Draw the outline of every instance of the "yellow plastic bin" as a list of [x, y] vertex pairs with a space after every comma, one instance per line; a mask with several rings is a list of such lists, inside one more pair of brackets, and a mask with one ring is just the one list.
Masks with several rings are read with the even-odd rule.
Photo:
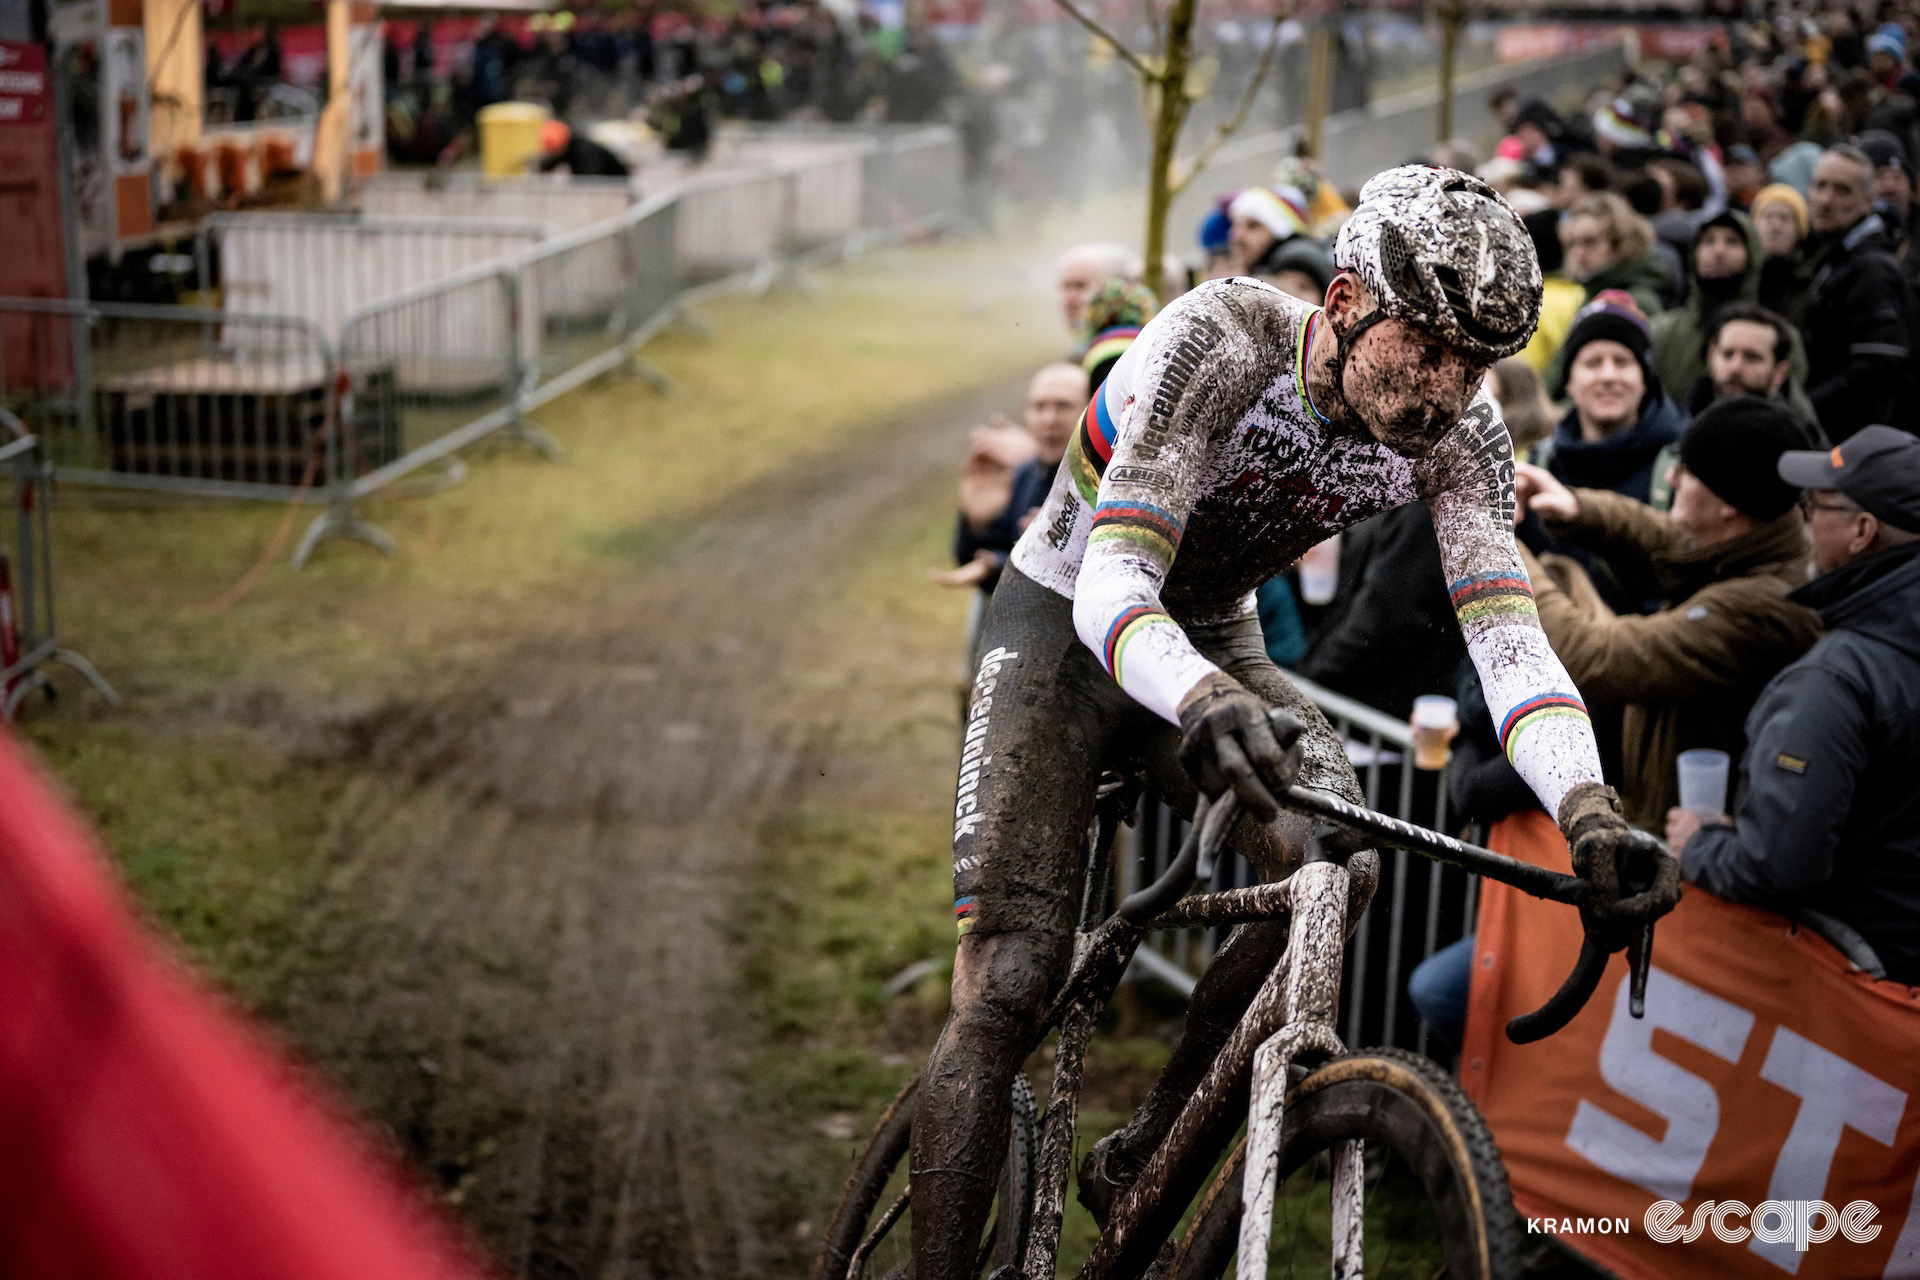
[[502, 102], [482, 108], [477, 115], [483, 173], [490, 179], [525, 176], [529, 161], [537, 159], [541, 153], [540, 137], [542, 126], [551, 117], [548, 108], [539, 104], [518, 102]]

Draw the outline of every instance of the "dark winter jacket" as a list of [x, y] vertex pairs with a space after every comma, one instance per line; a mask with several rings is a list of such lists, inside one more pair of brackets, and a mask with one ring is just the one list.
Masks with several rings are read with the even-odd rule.
[[[1581, 437], [1577, 410], [1570, 410], [1557, 426], [1555, 435], [1534, 450], [1534, 459], [1570, 488], [1606, 490], [1645, 503], [1651, 499], [1657, 461], [1665, 448], [1676, 445], [1688, 423], [1688, 415], [1653, 385], [1643, 404], [1641, 418], [1632, 427], [1594, 442]], [[1636, 562], [1616, 565], [1588, 548], [1562, 542], [1543, 529], [1536, 518], [1529, 518], [1521, 533], [1535, 552], [1552, 551], [1568, 555], [1587, 571], [1610, 608], [1621, 613], [1644, 613], [1658, 607], [1659, 591], [1650, 572]]]
[[[1694, 252], [1698, 235], [1686, 254], [1687, 291], [1684, 303], [1651, 319], [1653, 364], [1670, 399], [1693, 408], [1699, 382], [1707, 373], [1705, 341], [1720, 307], [1736, 301], [1756, 301], [1760, 294], [1764, 256], [1753, 222], [1744, 212], [1728, 211], [1709, 219], [1700, 229], [1731, 224], [1743, 237], [1748, 247], [1748, 268], [1735, 288], [1719, 298], [1708, 299], [1697, 276]], [[1809, 370], [1803, 342], [1798, 331], [1790, 329], [1790, 374], [1784, 397], [1795, 410], [1812, 420], [1815, 411], [1801, 390]]]
[[1920, 335], [1920, 307], [1894, 256], [1879, 215], [1869, 215], [1845, 234], [1822, 245], [1810, 263], [1812, 274], [1802, 327], [1808, 341], [1809, 374], [1807, 389], [1825, 431], [1836, 442], [1842, 442], [1863, 426], [1875, 423], [1910, 428], [1912, 356]]
[[1610, 493], [1579, 491], [1579, 515], [1558, 530], [1616, 563], [1640, 562], [1655, 575], [1666, 607], [1652, 616], [1608, 616], [1581, 606], [1528, 557], [1541, 627], [1584, 699], [1623, 706], [1621, 790], [1628, 821], [1657, 831], [1677, 799], [1676, 757], [1683, 749], [1717, 748], [1737, 757], [1744, 746], [1743, 725], [1754, 700], [1773, 676], [1807, 651], [1821, 632], [1814, 609], [1787, 599], [1789, 589], [1804, 582], [1807, 550], [1803, 521], [1796, 509], [1727, 542], [1698, 548], [1663, 514]]
[[1430, 510], [1417, 501], [1374, 517], [1342, 533], [1338, 591], [1297, 670], [1307, 678], [1401, 719], [1409, 715], [1417, 695], [1451, 692], [1465, 647], [1449, 596]]
[[1767, 687], [1747, 721], [1748, 748], [1741, 761], [1734, 826], [1707, 826], [1686, 844], [1682, 861], [1686, 877], [1722, 897], [1788, 912], [1809, 908], [1848, 924], [1876, 950], [1891, 979], [1920, 985], [1920, 721], [1920, 546], [1908, 545], [1849, 563], [1794, 592], [1793, 599], [1818, 608], [1829, 631], [1806, 656], [1781, 672]]
[[1655, 250], [1639, 261], [1619, 261], [1581, 282], [1589, 302], [1603, 290], [1616, 289], [1628, 292], [1646, 316], [1655, 316], [1662, 310], [1662, 295], [1668, 279], [1668, 267], [1663, 257]]

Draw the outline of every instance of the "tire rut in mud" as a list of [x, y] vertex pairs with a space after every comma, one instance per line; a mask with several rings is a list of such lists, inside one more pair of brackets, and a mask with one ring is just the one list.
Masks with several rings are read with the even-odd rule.
[[770, 677], [782, 668], [793, 618], [820, 606], [819, 567], [852, 555], [872, 531], [911, 513], [950, 476], [967, 428], [1019, 395], [1018, 385], [1000, 385], [861, 434], [849, 445], [737, 494], [684, 530], [662, 564], [642, 567], [537, 628], [500, 668], [460, 674], [454, 696], [382, 709], [344, 730], [345, 748], [369, 773], [350, 789], [326, 887], [307, 924], [307, 947], [277, 1019], [440, 1186], [508, 1272], [531, 1277], [726, 1277], [763, 1275], [791, 1250], [769, 1250], [754, 1117], [743, 1115], [736, 1076], [755, 1031], [739, 1004], [735, 911], [752, 886], [757, 825], [797, 793], [800, 760], [826, 745], [753, 713]]

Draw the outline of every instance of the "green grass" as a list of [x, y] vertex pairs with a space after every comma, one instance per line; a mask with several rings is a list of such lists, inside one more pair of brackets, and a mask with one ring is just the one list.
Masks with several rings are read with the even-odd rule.
[[38, 733], [43, 760], [81, 801], [115, 853], [127, 882], [148, 913], [250, 1005], [269, 1004], [296, 953], [295, 933], [302, 906], [325, 870], [312, 851], [323, 847], [339, 779], [331, 772], [305, 768], [263, 744], [258, 734], [240, 727], [207, 727], [159, 744], [133, 724], [107, 722], [88, 725], [84, 732]]
[[[744, 486], [836, 445], [879, 418], [1038, 363], [1058, 344], [1018, 274], [988, 266], [995, 247], [960, 244], [901, 254], [822, 274], [820, 297], [724, 298], [706, 307], [715, 338], [669, 331], [645, 352], [675, 383], [664, 398], [633, 376], [610, 375], [545, 407], [535, 417], [569, 452], [558, 466], [511, 448], [477, 456], [465, 482], [435, 496], [367, 500], [361, 512], [394, 535], [400, 551], [389, 560], [356, 543], [327, 543], [303, 573], [278, 560], [252, 594], [217, 615], [208, 608], [255, 561], [284, 514], [279, 506], [165, 500], [62, 488], [54, 519], [61, 639], [89, 656], [128, 699], [125, 711], [111, 715], [73, 682], [55, 707], [32, 699], [19, 729], [98, 827], [148, 909], [208, 970], [251, 1001], [267, 990], [301, 899], [324, 869], [310, 864], [342, 780], [309, 763], [316, 733], [390, 698], [428, 694], [449, 663], [467, 667], [511, 651], [529, 633], [568, 615], [608, 576], [642, 574], [672, 555], [693, 519]], [[296, 533], [314, 511], [297, 511]]]

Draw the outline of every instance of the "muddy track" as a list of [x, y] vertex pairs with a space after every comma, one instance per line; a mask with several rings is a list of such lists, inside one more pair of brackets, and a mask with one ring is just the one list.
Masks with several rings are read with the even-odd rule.
[[793, 1251], [770, 1251], [755, 1121], [739, 1107], [737, 1071], [756, 1031], [739, 1007], [736, 909], [753, 885], [757, 824], [799, 795], [807, 753], [830, 750], [831, 730], [786, 731], [753, 709], [772, 676], [791, 658], [792, 619], [824, 604], [819, 569], [849, 557], [873, 531], [914, 515], [950, 480], [967, 427], [1018, 398], [1018, 385], [998, 385], [861, 432], [847, 447], [726, 499], [702, 518], [645, 534], [648, 558], [558, 620], [537, 620], [508, 663], [455, 677], [455, 695], [384, 708], [343, 730], [351, 758], [374, 766], [346, 795], [329, 881], [308, 922], [307, 953], [276, 1017], [447, 1194], [509, 1273], [535, 1277], [749, 1277], [766, 1274]]

